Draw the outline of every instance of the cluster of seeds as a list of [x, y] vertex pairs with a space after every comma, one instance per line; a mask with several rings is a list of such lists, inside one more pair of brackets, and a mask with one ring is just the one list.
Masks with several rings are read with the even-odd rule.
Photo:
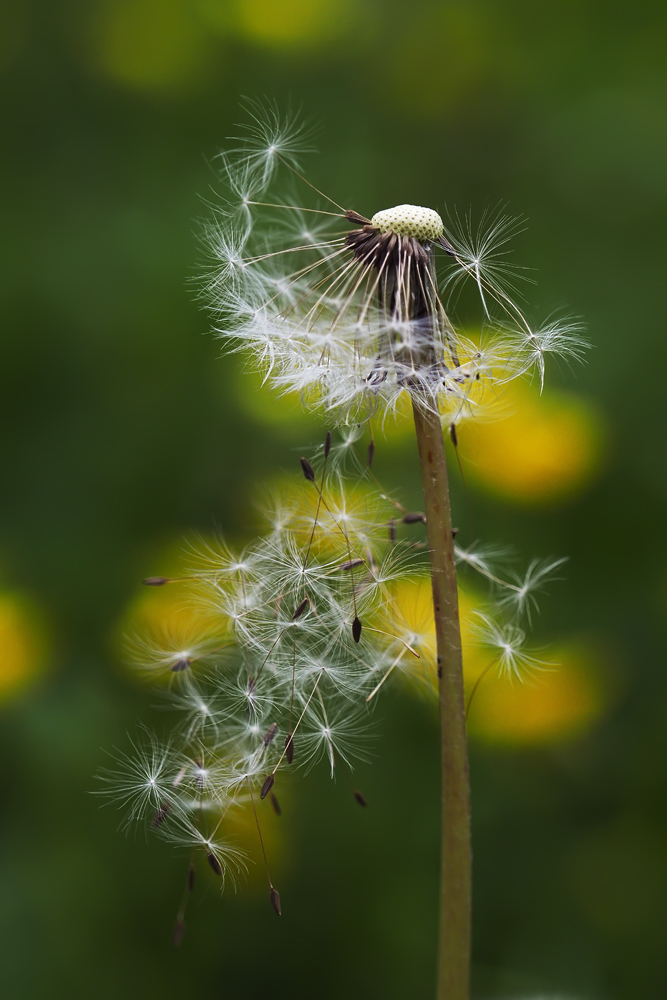
[[[130, 655], [137, 670], [151, 675], [180, 718], [166, 743], [148, 733], [102, 774], [108, 795], [126, 809], [127, 822], [144, 822], [153, 833], [192, 850], [185, 899], [193, 888], [196, 857], [204, 858], [222, 880], [244, 869], [244, 855], [226, 834], [231, 811], [251, 806], [259, 829], [262, 799], [280, 813], [279, 789], [289, 771], [323, 761], [332, 777], [342, 772], [349, 778], [355, 761], [366, 756], [372, 734], [372, 711], [381, 692], [400, 676], [435, 694], [437, 687], [432, 615], [417, 623], [401, 603], [398, 586], [423, 582], [428, 568], [421, 512], [410, 512], [371, 484], [372, 442], [361, 461], [361, 428], [356, 426], [333, 440], [331, 433], [312, 460], [301, 458], [302, 480], [272, 502], [267, 533], [242, 551], [234, 553], [222, 540], [198, 547], [185, 578], [151, 577], [144, 581], [149, 587], [182, 587], [183, 604], [196, 613], [187, 635], [165, 631], [131, 638]], [[489, 554], [479, 547], [456, 547], [457, 560], [490, 583], [489, 600], [473, 616], [471, 630], [489, 651], [489, 666], [518, 677], [544, 664], [525, 650], [525, 634], [517, 622], [530, 616], [536, 593], [560, 562], [532, 565], [524, 579], [501, 579], [491, 568]], [[352, 488], [343, 475], [343, 464], [352, 458], [361, 474]], [[271, 903], [279, 914], [281, 904], [265, 859]], [[174, 932], [179, 941], [184, 927], [182, 911]], [[364, 795], [351, 785], [356, 801], [365, 806]]]

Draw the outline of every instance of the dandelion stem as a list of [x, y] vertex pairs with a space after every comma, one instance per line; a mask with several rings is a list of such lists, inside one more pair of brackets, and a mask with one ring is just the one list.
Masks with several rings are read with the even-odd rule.
[[442, 806], [440, 917], [438, 959], [437, 1000], [468, 1000], [471, 926], [471, 875], [470, 796], [459, 614], [450, 500], [442, 429], [439, 414], [427, 408], [426, 401], [413, 397], [413, 410], [420, 461], [430, 555], [437, 652], [441, 730]]

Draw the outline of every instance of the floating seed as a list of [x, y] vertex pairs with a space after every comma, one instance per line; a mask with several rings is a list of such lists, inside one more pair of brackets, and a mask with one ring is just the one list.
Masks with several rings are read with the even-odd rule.
[[362, 792], [358, 790], [354, 790], [354, 797], [360, 806], [367, 807], [368, 803], [365, 797]]
[[275, 781], [275, 775], [272, 773], [267, 777], [262, 786], [260, 793], [260, 799], [265, 799], [265, 798], [271, 790]]
[[156, 829], [160, 827], [167, 817], [169, 810], [169, 805], [165, 803], [159, 806], [154, 815], [151, 821], [151, 828]]
[[271, 904], [278, 916], [281, 916], [281, 906], [280, 897], [278, 891], [271, 885], [270, 894], [270, 898]]
[[195, 878], [195, 874], [196, 870], [194, 865], [192, 863], [189, 867], [188, 874], [187, 886], [189, 892], [192, 892], [194, 888]]
[[393, 545], [396, 541], [396, 522], [394, 518], [391, 518], [389, 522], [389, 540]]
[[292, 616], [291, 621], [293, 621], [300, 617], [305, 610], [308, 606], [310, 602], [308, 597], [305, 597], [300, 603], [297, 607]]
[[264, 735], [262, 739], [262, 743], [265, 747], [269, 745], [275, 737], [278, 727], [278, 723], [274, 722], [268, 729]]
[[362, 624], [359, 618], [356, 616], [352, 624], [352, 633], [355, 643], [359, 643], [362, 630]]
[[332, 440], [332, 436], [331, 431], [328, 431], [326, 437], [324, 447], [324, 456], [326, 460], [330, 452]]
[[315, 482], [315, 474], [311, 464], [305, 457], [301, 457], [300, 461], [303, 472], [306, 479], [311, 482]]
[[282, 816], [282, 810], [280, 806], [279, 802], [275, 794], [272, 791], [270, 794], [270, 799], [273, 809], [277, 816]]
[[375, 443], [372, 439], [368, 446], [368, 456], [367, 463], [369, 468], [371, 467], [373, 462], [375, 451]]
[[339, 568], [342, 570], [351, 570], [359, 566], [364, 565], [364, 560], [360, 558], [356, 558], [347, 561], [341, 564]]
[[144, 584], [142, 585], [158, 587], [156, 586], [162, 586], [169, 582], [168, 578], [158, 576], [145, 578], [142, 582]]
[[420, 512], [414, 512], [412, 513], [406, 513], [401, 520], [405, 524], [422, 523], [426, 524], [426, 518], [424, 514]]
[[173, 672], [181, 672], [188, 669], [191, 665], [191, 660], [188, 658], [181, 658], [174, 663], [169, 669]]
[[452, 422], [449, 426], [449, 430], [450, 438], [454, 447], [458, 447], [458, 442], [456, 428], [455, 424]]
[[185, 925], [183, 919], [178, 919], [174, 927], [172, 938], [172, 943], [174, 947], [179, 947], [183, 939], [185, 929]]
[[293, 736], [290, 734], [285, 741], [285, 755], [288, 762], [290, 764], [292, 763], [294, 756], [294, 745]]
[[220, 877], [222, 877], [222, 868], [219, 861], [213, 852], [207, 852], [207, 860], [210, 866], [214, 873]]

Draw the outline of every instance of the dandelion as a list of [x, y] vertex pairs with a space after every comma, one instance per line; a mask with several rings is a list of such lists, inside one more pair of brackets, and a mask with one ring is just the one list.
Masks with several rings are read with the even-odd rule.
[[[489, 610], [477, 616], [471, 628], [478, 642], [489, 649], [500, 673], [517, 678], [546, 664], [527, 650], [521, 618], [529, 622], [539, 593], [564, 560], [533, 561], [523, 577], [497, 569], [500, 548], [454, 542], [442, 426], [457, 447], [456, 425], [486, 405], [489, 389], [535, 370], [541, 382], [548, 352], [578, 358], [583, 345], [577, 324], [553, 323], [534, 329], [511, 297], [518, 269], [506, 261], [506, 244], [517, 225], [501, 212], [488, 217], [480, 234], [474, 234], [469, 216], [447, 228], [437, 210], [402, 204], [367, 216], [338, 204], [307, 181], [299, 164], [308, 139], [299, 122], [253, 104], [248, 129], [219, 159], [229, 197], [205, 232], [210, 267], [200, 293], [216, 313], [216, 328], [229, 350], [249, 352], [250, 364], [284, 392], [299, 391], [306, 405], [320, 407], [337, 433], [328, 431], [320, 448], [300, 458], [299, 482], [271, 496], [265, 512], [266, 533], [236, 553], [221, 539], [195, 544], [181, 585], [207, 625], [183, 641], [167, 636], [133, 640], [132, 657], [138, 669], [171, 678], [164, 696], [184, 717], [164, 746], [151, 737], [103, 778], [131, 820], [147, 821], [150, 831], [191, 849], [184, 901], [193, 889], [192, 865], [199, 859], [222, 880], [243, 868], [243, 856], [227, 837], [227, 816], [248, 802], [253, 811], [273, 909], [280, 916], [282, 903], [271, 877], [259, 819], [266, 800], [281, 815], [274, 790], [296, 769], [323, 763], [333, 778], [367, 756], [374, 706], [400, 673], [418, 678], [428, 691], [438, 690], [442, 738], [443, 805], [439, 997], [460, 1000], [468, 998], [470, 934], [470, 829], [468, 771], [456, 564], [464, 565], [489, 584]], [[378, 486], [371, 468], [376, 447], [371, 422], [407, 404], [412, 407], [424, 498], [423, 511], [408, 511]], [[484, 335], [475, 341], [455, 329], [446, 299], [468, 280], [480, 295]], [[432, 602], [412, 607], [405, 594], [430, 575]], [[270, 191], [281, 171], [290, 175], [294, 189], [289, 198]], [[181, 942], [185, 901], [178, 914], [173, 940]], [[425, 533], [425, 541], [401, 537], [407, 531]], [[168, 580], [153, 576], [144, 583], [159, 587]], [[352, 789], [357, 803], [367, 805], [362, 792]]]

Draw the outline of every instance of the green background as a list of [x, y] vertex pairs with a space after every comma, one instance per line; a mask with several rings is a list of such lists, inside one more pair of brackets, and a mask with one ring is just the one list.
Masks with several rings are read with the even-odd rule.
[[[245, 539], [254, 529], [251, 500], [263, 483], [323, 436], [317, 417], [272, 423], [254, 417], [243, 396], [256, 391], [237, 356], [223, 358], [187, 283], [198, 272], [197, 222], [216, 182], [211, 160], [239, 119], [242, 95], [298, 106], [321, 126], [308, 174], [319, 187], [366, 214], [401, 201], [477, 212], [503, 201], [530, 223], [517, 242], [517, 258], [537, 269], [538, 285], [527, 293], [539, 313], [563, 304], [586, 319], [594, 348], [585, 367], [550, 369], [550, 380], [596, 402], [607, 429], [607, 458], [592, 484], [557, 504], [521, 505], [474, 488], [472, 500], [481, 537], [515, 544], [522, 555], [570, 554], [566, 583], [553, 587], [535, 629], [538, 643], [580, 633], [595, 635], [614, 706], [578, 739], [515, 749], [474, 742], [472, 752], [475, 859], [475, 990], [483, 997], [664, 998], [666, 987], [667, 810], [665, 641], [660, 629], [667, 600], [664, 547], [665, 224], [667, 220], [667, 12], [660, 2], [477, 0], [442, 2], [193, 0], [1, 0], [0, 15], [2, 89], [2, 271], [0, 587], [28, 596], [48, 624], [49, 668], [1, 707], [0, 989], [9, 998], [308, 998], [429, 997], [434, 985], [438, 817], [437, 733], [430, 708], [394, 693], [381, 705], [377, 758], [356, 776], [372, 807], [358, 810], [345, 787], [317, 770], [289, 790], [280, 886], [285, 916], [278, 922], [262, 888], [220, 894], [203, 872], [181, 950], [169, 944], [185, 863], [170, 847], [119, 833], [117, 814], [89, 795], [108, 748], [125, 747], [138, 719], [166, 724], [116, 656], [118, 624], [162, 549], [193, 528]], [[381, 476], [418, 507], [415, 458], [409, 441], [376, 454]]]

